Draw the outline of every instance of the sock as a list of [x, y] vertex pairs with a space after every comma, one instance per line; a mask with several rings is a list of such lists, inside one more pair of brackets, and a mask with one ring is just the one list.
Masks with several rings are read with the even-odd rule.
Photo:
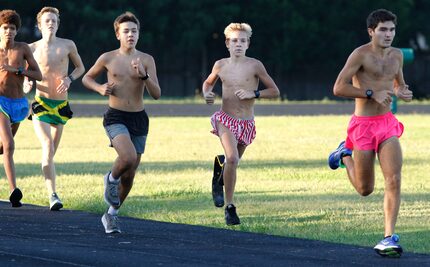
[[116, 209], [112, 206], [110, 206], [108, 210], [108, 214], [112, 215], [113, 216], [117, 216], [119, 212], [119, 209]]
[[119, 182], [119, 178], [115, 178], [112, 176], [112, 172], [110, 172], [109, 177], [109, 181], [111, 182], [115, 182], [115, 183]]

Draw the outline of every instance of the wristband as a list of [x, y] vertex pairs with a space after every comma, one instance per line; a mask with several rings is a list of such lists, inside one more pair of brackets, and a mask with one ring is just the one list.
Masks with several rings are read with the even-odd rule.
[[146, 73], [146, 75], [142, 77], [139, 77], [139, 79], [144, 80], [144, 81], [148, 79], [149, 77], [148, 73]]
[[75, 80], [71, 74], [67, 76], [70, 80], [72, 82]]
[[17, 70], [16, 75], [22, 75], [22, 74], [24, 70], [24, 68], [22, 67], [18, 67]]
[[257, 90], [254, 91], [255, 97], [255, 98], [259, 98], [260, 96], [260, 92]]

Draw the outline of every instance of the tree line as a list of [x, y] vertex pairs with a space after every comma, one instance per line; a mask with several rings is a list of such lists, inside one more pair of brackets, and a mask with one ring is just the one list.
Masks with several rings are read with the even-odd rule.
[[[354, 48], [369, 41], [366, 26], [366, 17], [374, 9], [385, 8], [394, 12], [398, 17], [398, 22], [394, 47], [415, 47], [417, 57], [427, 57], [427, 51], [421, 49], [416, 43], [416, 35], [429, 36], [430, 26], [426, 18], [430, 11], [430, 1], [422, 0], [360, 0], [356, 1], [342, 0], [147, 0], [64, 0], [60, 1], [24, 0], [11, 1], [0, 0], [1, 9], [15, 9], [21, 16], [24, 25], [16, 39], [30, 43], [40, 38], [35, 25], [37, 12], [44, 6], [54, 6], [60, 10], [60, 23], [58, 36], [74, 40], [87, 69], [92, 65], [101, 53], [115, 49], [119, 46], [113, 30], [113, 20], [120, 14], [126, 11], [134, 12], [141, 22], [140, 39], [137, 48], [152, 55], [156, 60], [161, 87], [165, 96], [189, 96], [196, 93], [216, 60], [228, 56], [224, 41], [223, 29], [231, 22], [247, 22], [254, 28], [248, 55], [261, 60], [277, 83], [284, 98], [293, 99], [320, 99], [331, 95], [331, 87], [335, 80], [337, 74]], [[421, 67], [410, 67], [413, 71], [406, 71], [406, 79], [411, 80], [419, 95], [425, 97], [430, 88], [426, 73], [416, 73], [417, 69], [423, 71], [422, 66], [428, 66], [428, 60], [417, 60]]]

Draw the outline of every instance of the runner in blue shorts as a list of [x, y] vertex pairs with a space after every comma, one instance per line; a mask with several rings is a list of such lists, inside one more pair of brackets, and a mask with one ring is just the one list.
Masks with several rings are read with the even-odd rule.
[[28, 103], [24, 95], [23, 86], [24, 76], [37, 80], [42, 80], [42, 75], [29, 47], [26, 43], [18, 42], [14, 40], [21, 23], [20, 15], [12, 10], [2, 10], [0, 13], [0, 63], [0, 93], [0, 151], [3, 155], [3, 162], [6, 175], [9, 183], [10, 195], [9, 199], [13, 207], [21, 207], [22, 192], [16, 185], [16, 176], [13, 156], [15, 147], [14, 138], [19, 126], [20, 122], [25, 119], [28, 114]]

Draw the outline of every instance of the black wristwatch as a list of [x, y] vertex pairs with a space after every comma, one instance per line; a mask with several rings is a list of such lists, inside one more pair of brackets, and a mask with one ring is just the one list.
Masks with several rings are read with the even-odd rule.
[[140, 77], [138, 78], [142, 80], [146, 80], [150, 77], [147, 72], [146, 75], [142, 77]]
[[366, 90], [366, 95], [367, 99], [371, 99], [373, 95], [373, 90], [369, 89]]
[[22, 67], [18, 67], [17, 70], [16, 75], [22, 75], [22, 74], [24, 70], [24, 68]]
[[257, 90], [254, 91], [255, 97], [255, 98], [259, 98], [260, 96], [260, 92]]

